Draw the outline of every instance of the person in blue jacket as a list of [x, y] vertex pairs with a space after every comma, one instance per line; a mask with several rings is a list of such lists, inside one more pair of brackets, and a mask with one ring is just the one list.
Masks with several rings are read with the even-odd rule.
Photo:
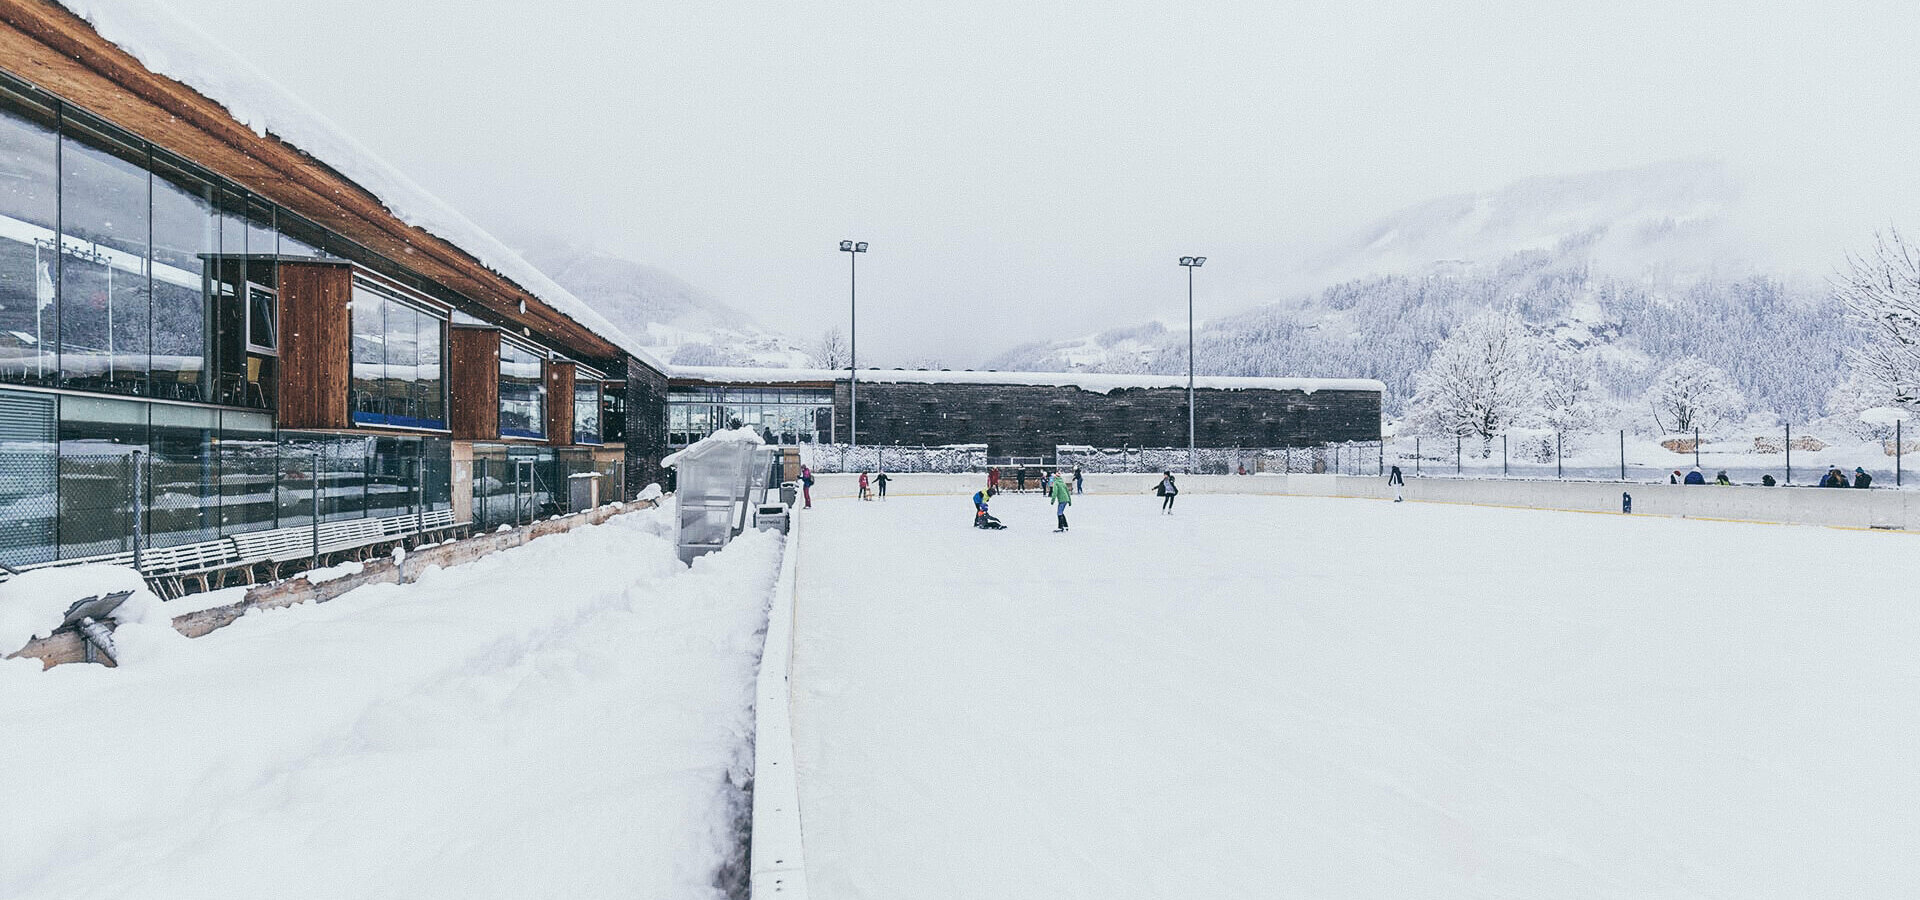
[[986, 488], [975, 492], [972, 499], [976, 509], [974, 527], [985, 529], [1001, 529], [1005, 527], [1000, 521], [989, 513], [988, 505], [995, 492], [992, 488]]
[[1689, 471], [1686, 476], [1683, 483], [1690, 485], [1703, 485], [1707, 483], [1703, 473], [1696, 467]]

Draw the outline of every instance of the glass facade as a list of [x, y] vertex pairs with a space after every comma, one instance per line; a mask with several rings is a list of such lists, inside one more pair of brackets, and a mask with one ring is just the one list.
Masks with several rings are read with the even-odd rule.
[[[277, 275], [281, 259], [346, 257], [376, 278], [356, 278], [350, 305], [350, 409], [354, 423], [442, 431], [448, 426], [447, 308], [468, 300], [226, 180], [0, 71], [0, 563], [23, 565], [132, 549], [136, 520], [145, 547], [166, 547], [256, 530], [451, 506], [451, 441], [439, 436], [279, 432], [274, 417], [283, 323]], [[572, 397], [547, 398], [544, 351], [505, 341], [499, 372], [502, 434], [544, 439], [550, 403], [571, 404], [578, 442], [595, 444], [619, 429], [597, 375], [577, 381]], [[515, 448], [514, 465], [531, 461], [521, 495], [533, 510], [564, 502], [566, 465], [534, 448]]]
[[[262, 200], [78, 110], [0, 77], [0, 382], [270, 409], [275, 395], [279, 320], [274, 267], [282, 242], [274, 222], [283, 214]], [[289, 239], [286, 248], [295, 254], [322, 255], [311, 241]], [[317, 233], [311, 224], [287, 215], [288, 220]]]
[[671, 386], [668, 394], [669, 444], [684, 447], [736, 422], [756, 429], [770, 444], [831, 443], [833, 390], [829, 388], [698, 386]]
[[403, 300], [364, 281], [356, 280], [350, 312], [352, 367], [350, 385], [354, 421], [359, 423], [443, 430], [447, 427], [446, 414], [445, 343], [446, 317]]
[[506, 436], [538, 439], [546, 437], [546, 415], [545, 354], [503, 338], [500, 351], [499, 416], [499, 434]]

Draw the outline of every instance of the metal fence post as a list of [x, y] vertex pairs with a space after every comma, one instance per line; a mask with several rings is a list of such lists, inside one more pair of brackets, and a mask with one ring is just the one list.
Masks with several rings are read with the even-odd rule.
[[1385, 445], [1386, 441], [1383, 435], [1379, 445], [1379, 457], [1377, 475], [1384, 475], [1386, 468], [1384, 459]]
[[131, 505], [132, 517], [131, 530], [133, 565], [136, 570], [140, 569], [142, 564], [144, 503], [143, 452], [135, 449], [127, 459], [131, 470], [129, 479], [131, 491]]
[[1462, 451], [1463, 435], [1456, 433], [1456, 476], [1460, 476], [1462, 469]]
[[1502, 436], [1502, 458], [1503, 478], [1509, 477], [1508, 436], [1504, 433]]
[[1791, 449], [1791, 424], [1786, 422], [1785, 429], [1785, 484], [1792, 484]]
[[1693, 448], [1695, 459], [1695, 468], [1700, 467], [1701, 461], [1701, 449], [1699, 428], [1693, 429]]
[[1895, 452], [1896, 464], [1896, 487], [1900, 487], [1902, 483], [1902, 457], [1903, 451], [1902, 424], [1900, 420], [1896, 420]]
[[316, 567], [319, 563], [320, 482], [320, 467], [321, 453], [317, 448], [310, 453], [311, 515], [310, 530], [313, 560]]
[[1556, 479], [1563, 479], [1563, 462], [1564, 448], [1563, 433], [1556, 431]]
[[[416, 472], [417, 492], [416, 515], [416, 532], [424, 532], [424, 515], [426, 503], [425, 496], [426, 478], [424, 452], [416, 454]], [[423, 446], [416, 448], [423, 451]]]
[[1620, 480], [1624, 483], [1627, 479], [1627, 469], [1625, 455], [1625, 443], [1624, 428], [1619, 433], [1620, 459]]
[[1421, 440], [1419, 436], [1416, 436], [1416, 451], [1415, 455], [1416, 477], [1420, 476], [1421, 456]]

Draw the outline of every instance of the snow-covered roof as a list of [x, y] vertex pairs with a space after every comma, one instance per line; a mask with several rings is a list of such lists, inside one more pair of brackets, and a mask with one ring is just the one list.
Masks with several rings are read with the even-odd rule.
[[260, 135], [272, 135], [323, 162], [377, 198], [398, 220], [440, 237], [565, 316], [663, 373], [669, 368], [584, 301], [569, 292], [479, 226], [389, 164], [317, 111], [159, 0], [57, 0], [70, 11], [88, 22], [100, 36], [129, 53], [150, 71], [187, 85], [225, 108], [234, 119]]
[[[1100, 394], [1128, 388], [1184, 388], [1188, 384], [1186, 375], [1107, 374], [1102, 373], [860, 369], [857, 376], [861, 382], [896, 383], [1020, 385], [1075, 387]], [[828, 382], [847, 377], [847, 369], [826, 369], [677, 366], [669, 374], [674, 378], [724, 383], [779, 383]], [[1364, 391], [1384, 393], [1384, 383], [1370, 379], [1201, 376], [1195, 379], [1195, 387], [1219, 390], [1292, 390], [1310, 393], [1323, 390]]]
[[766, 442], [750, 425], [732, 429], [721, 429], [685, 448], [662, 459], [661, 464], [662, 468], [672, 468], [683, 462], [689, 462], [725, 448], [735, 448], [740, 445], [760, 446]]

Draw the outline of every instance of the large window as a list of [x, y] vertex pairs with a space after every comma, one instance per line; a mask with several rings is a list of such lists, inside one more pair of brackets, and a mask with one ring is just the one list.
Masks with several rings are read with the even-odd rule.
[[546, 434], [546, 394], [544, 364], [546, 355], [508, 340], [502, 340], [500, 353], [499, 430], [502, 436], [530, 438], [544, 438]]
[[155, 397], [180, 400], [208, 400], [210, 385], [207, 380], [208, 324], [211, 310], [206, 302], [209, 266], [221, 247], [215, 185], [209, 180], [179, 164], [156, 157], [153, 184], [153, 235], [152, 292], [153, 331], [150, 386]]
[[355, 422], [418, 428], [444, 429], [446, 424], [443, 364], [446, 319], [362, 281], [356, 281], [351, 309], [352, 399]]
[[601, 382], [597, 380], [576, 378], [573, 400], [573, 439], [576, 444], [601, 444], [603, 439], [601, 424]]
[[149, 179], [144, 148], [117, 139], [66, 117], [61, 126], [61, 200], [60, 317], [62, 384], [73, 388], [144, 394], [149, 362], [148, 337], [151, 330], [147, 265], [149, 230]]
[[56, 291], [57, 259], [55, 232], [58, 211], [56, 118], [52, 108], [37, 105], [0, 87], [0, 381], [35, 384], [54, 382], [58, 372]]
[[803, 443], [826, 443], [831, 441], [832, 390], [811, 388], [729, 386], [725, 387], [684, 386], [670, 388], [668, 398], [669, 443], [678, 447], [693, 443], [720, 429], [737, 426], [751, 427], [770, 443], [789, 445]]

